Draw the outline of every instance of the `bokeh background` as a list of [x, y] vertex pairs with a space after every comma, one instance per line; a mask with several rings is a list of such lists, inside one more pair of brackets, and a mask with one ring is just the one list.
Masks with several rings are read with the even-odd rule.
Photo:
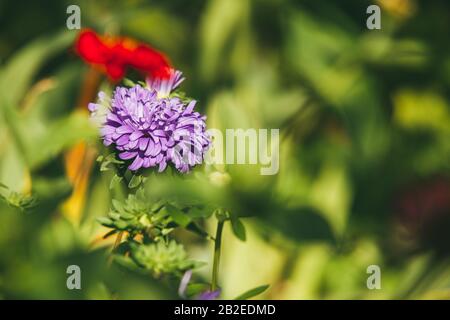
[[[35, 2], [0, 0], [0, 197], [0, 298], [39, 299], [155, 299], [176, 298], [176, 292], [147, 275], [139, 275], [107, 264], [112, 241], [101, 237], [108, 231], [95, 220], [110, 210], [109, 174], [101, 174], [95, 159], [102, 149], [96, 131], [89, 123], [86, 106], [100, 88], [107, 90], [112, 86], [105, 77], [85, 65], [72, 50], [78, 32], [66, 29], [66, 7], [72, 3], [81, 6], [81, 24], [100, 33], [131, 36], [166, 53], [187, 78], [182, 88], [199, 101], [198, 106], [207, 116], [211, 128], [280, 128], [280, 172], [273, 176], [259, 176], [259, 166], [226, 165], [199, 169], [208, 181], [186, 186], [180, 181], [152, 181], [148, 188], [160, 195], [170, 191], [207, 201], [216, 201], [244, 217], [248, 239], [244, 242], [234, 237], [226, 225], [220, 279], [224, 298], [232, 298], [246, 290], [265, 283], [271, 286], [260, 298], [277, 299], [450, 299], [450, 62], [450, 5], [449, 1], [381, 0], [368, 1], [262, 0], [44, 1]], [[212, 253], [211, 244], [187, 233], [178, 236], [191, 255], [210, 264], [199, 270], [199, 276], [209, 278]], [[82, 267], [82, 291], [66, 289], [66, 267], [72, 263]], [[382, 30], [366, 29], [366, 7], [372, 3], [381, 6]], [[371, 264], [379, 265], [382, 272], [382, 290], [367, 290], [367, 267]], [[213, 232], [215, 223], [206, 221], [204, 226]]]

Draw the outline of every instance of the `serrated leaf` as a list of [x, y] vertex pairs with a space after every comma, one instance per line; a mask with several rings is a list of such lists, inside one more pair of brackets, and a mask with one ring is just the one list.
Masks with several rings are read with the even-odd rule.
[[234, 300], [246, 300], [256, 296], [262, 293], [268, 289], [269, 287], [269, 285], [264, 285], [257, 287], [247, 291], [244, 293], [235, 298]]

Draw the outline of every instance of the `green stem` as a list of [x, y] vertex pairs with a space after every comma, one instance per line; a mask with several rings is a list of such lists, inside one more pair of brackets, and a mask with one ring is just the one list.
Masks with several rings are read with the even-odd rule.
[[212, 276], [211, 291], [215, 291], [218, 287], [217, 282], [218, 278], [219, 266], [221, 251], [221, 241], [224, 222], [224, 221], [219, 220], [217, 226], [215, 239], [214, 244], [214, 256], [213, 265]]

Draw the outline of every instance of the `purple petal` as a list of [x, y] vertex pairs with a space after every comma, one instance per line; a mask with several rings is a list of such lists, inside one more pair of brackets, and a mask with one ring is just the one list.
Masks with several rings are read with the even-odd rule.
[[138, 146], [139, 140], [133, 140], [135, 141], [130, 141], [127, 146], [129, 150], [130, 149], [134, 149]]
[[180, 297], [185, 298], [185, 294], [186, 290], [191, 278], [192, 274], [192, 270], [189, 270], [185, 272], [180, 282], [178, 293]]
[[119, 124], [123, 122], [113, 113], [109, 113], [107, 116], [107, 120], [114, 122], [119, 123]]
[[122, 135], [116, 142], [117, 145], [121, 146], [126, 144], [129, 143], [130, 139], [129, 141], [129, 136], [125, 134], [126, 135]]
[[209, 290], [202, 293], [197, 297], [197, 300], [214, 300], [220, 296], [221, 291], [222, 290], [218, 289], [214, 291], [211, 291]]
[[146, 157], [148, 158], [144, 158], [143, 163], [143, 167], [146, 168], [150, 167], [150, 158]]
[[132, 164], [127, 168], [130, 170], [135, 171], [142, 167], [143, 163], [143, 159], [138, 156], [139, 157], [136, 157]]
[[[161, 145], [158, 143], [153, 145], [155, 146], [149, 151], [149, 155], [154, 157], [155, 156], [159, 154], [161, 150]], [[148, 149], [147, 150], [148, 152]]]
[[101, 129], [101, 135], [106, 136], [106, 135], [110, 135], [115, 133], [116, 128], [111, 126], [106, 125], [102, 128]]
[[193, 110], [196, 104], [196, 101], [194, 100], [192, 100], [188, 105], [184, 111], [183, 114], [184, 115], [192, 113]]
[[133, 132], [130, 136], [130, 140], [134, 141], [135, 140], [136, 140], [144, 135], [144, 133], [140, 131], [137, 131]]
[[145, 152], [145, 156], [150, 156], [153, 152], [154, 147], [155, 149], [155, 144], [152, 139], [149, 139], [148, 145], [146, 150]]
[[134, 129], [126, 125], [122, 125], [124, 126], [121, 126], [117, 128], [116, 127], [116, 132], [120, 134], [131, 133], [133, 133]]
[[158, 172], [162, 172], [166, 169], [167, 165], [167, 162], [166, 161], [162, 161], [159, 163], [159, 167]]
[[157, 129], [159, 130], [154, 130], [153, 133], [153, 135], [161, 137], [165, 137], [165, 132], [163, 130]]
[[132, 152], [127, 151], [123, 152], [119, 154], [119, 158], [123, 160], [128, 160], [133, 158], [137, 156], [137, 152]]
[[91, 112], [95, 112], [98, 108], [98, 104], [94, 103], [89, 103], [88, 106], [88, 110]]
[[142, 138], [140, 139], [139, 140], [139, 148], [141, 151], [145, 151], [149, 142], [150, 138]]

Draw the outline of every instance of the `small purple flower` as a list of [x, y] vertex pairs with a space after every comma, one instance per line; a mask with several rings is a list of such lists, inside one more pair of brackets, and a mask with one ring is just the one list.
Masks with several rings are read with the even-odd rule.
[[197, 298], [197, 300], [213, 300], [217, 299], [220, 295], [221, 291], [222, 290], [218, 289], [213, 291], [208, 290], [200, 294]]
[[[193, 100], [186, 104], [176, 97], [159, 97], [161, 91], [173, 90], [183, 80], [180, 72], [174, 74], [170, 79], [149, 84], [149, 88], [144, 88], [138, 85], [131, 88], [119, 87], [115, 89], [111, 103], [101, 130], [101, 135], [106, 146], [114, 145], [120, 159], [132, 161], [128, 168], [133, 171], [143, 168], [158, 167], [159, 172], [163, 171], [169, 163], [173, 164], [177, 170], [184, 173], [189, 171], [192, 167], [203, 162], [204, 155], [210, 144], [210, 139], [206, 132], [206, 117], [193, 110], [197, 101]], [[88, 108], [92, 111], [99, 109], [91, 103]]]
[[[178, 293], [181, 298], [186, 299], [186, 291], [192, 276], [192, 270], [187, 270], [184, 274], [180, 282], [179, 288], [178, 289]], [[221, 290], [219, 289], [212, 291], [211, 290], [207, 290], [199, 294], [196, 298], [196, 300], [214, 300], [216, 299], [220, 296]]]

